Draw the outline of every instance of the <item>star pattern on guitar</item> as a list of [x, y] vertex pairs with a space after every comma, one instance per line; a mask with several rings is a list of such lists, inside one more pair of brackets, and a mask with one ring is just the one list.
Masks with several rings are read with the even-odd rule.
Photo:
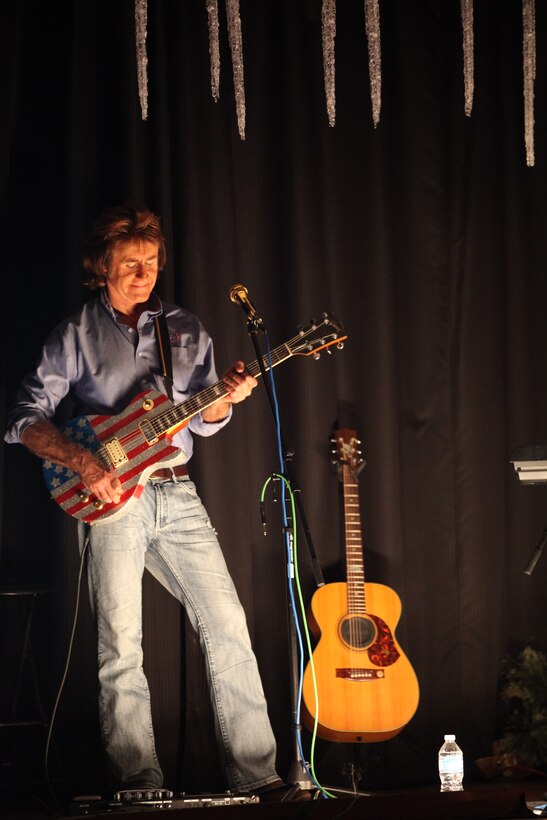
[[[73, 420], [70, 420], [60, 427], [64, 435], [84, 445], [88, 449], [94, 452], [101, 446], [87, 417], [79, 417]], [[50, 491], [57, 489], [68, 481], [72, 480], [77, 475], [74, 471], [67, 467], [52, 462], [48, 460], [44, 460], [43, 465], [43, 472], [46, 483]]]

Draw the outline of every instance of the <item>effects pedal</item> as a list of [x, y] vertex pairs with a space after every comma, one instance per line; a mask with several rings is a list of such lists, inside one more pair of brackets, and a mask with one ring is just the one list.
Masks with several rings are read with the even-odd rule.
[[123, 805], [143, 804], [150, 806], [166, 807], [171, 803], [173, 796], [173, 792], [167, 789], [159, 788], [136, 788], [132, 789], [125, 789], [117, 791], [114, 795], [114, 801]]
[[73, 799], [70, 812], [70, 816], [82, 816], [119, 810], [139, 808], [184, 809], [204, 807], [254, 804], [260, 802], [259, 796], [253, 794], [243, 795], [233, 794], [229, 792], [223, 793], [190, 795], [183, 793], [175, 795], [170, 790], [157, 788], [145, 789], [147, 788], [120, 790], [115, 793], [112, 800], [105, 801], [96, 795], [78, 796]]

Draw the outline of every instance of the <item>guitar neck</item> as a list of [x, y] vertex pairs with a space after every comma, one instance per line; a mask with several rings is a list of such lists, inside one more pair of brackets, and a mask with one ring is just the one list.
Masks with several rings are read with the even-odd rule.
[[[183, 402], [173, 406], [163, 413], [155, 417], [151, 422], [154, 433], [158, 438], [182, 425], [195, 415], [215, 403], [229, 396], [229, 390], [222, 379], [213, 384]], [[262, 361], [265, 371], [270, 370], [270, 359], [272, 368], [294, 355], [287, 344], [283, 344], [272, 351], [270, 355], [264, 354]], [[259, 378], [263, 373], [258, 359], [246, 366], [247, 372], [255, 378]]]
[[365, 578], [363, 554], [362, 537], [358, 481], [352, 469], [346, 464], [342, 465], [346, 552], [347, 591], [348, 601], [348, 613], [366, 615], [365, 594]]

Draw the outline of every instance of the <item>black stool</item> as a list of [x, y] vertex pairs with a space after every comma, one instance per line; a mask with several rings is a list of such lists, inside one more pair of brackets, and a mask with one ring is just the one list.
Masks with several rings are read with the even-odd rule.
[[[2, 666], [4, 670], [15, 669], [15, 677], [12, 687], [11, 697], [2, 698], [5, 704], [0, 712], [0, 730], [11, 730], [9, 760], [2, 760], [2, 767], [6, 770], [15, 768], [14, 752], [15, 746], [15, 731], [27, 727], [40, 727], [47, 732], [48, 723], [43, 704], [32, 650], [31, 635], [37, 598], [51, 591], [48, 587], [36, 585], [24, 585], [12, 582], [0, 582], [0, 602], [3, 610], [8, 603], [13, 602], [16, 608], [11, 614], [13, 627], [18, 620], [17, 632], [8, 651], [16, 653], [12, 658], [4, 656]], [[21, 705], [21, 696], [25, 682], [31, 686], [29, 698], [23, 709]], [[5, 611], [0, 619], [0, 629], [9, 622]], [[3, 682], [3, 688], [9, 691], [11, 682]], [[18, 650], [17, 645], [19, 637], [23, 638]], [[2, 635], [3, 643], [7, 636]]]

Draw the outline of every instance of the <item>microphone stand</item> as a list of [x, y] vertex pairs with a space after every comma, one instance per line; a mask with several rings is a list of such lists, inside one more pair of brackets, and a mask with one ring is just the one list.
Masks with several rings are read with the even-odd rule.
[[547, 542], [547, 528], [544, 528], [542, 536], [538, 544], [531, 555], [525, 568], [522, 572], [530, 577], [542, 553], [544, 547]]
[[[305, 790], [316, 788], [310, 777], [302, 759], [301, 746], [298, 741], [302, 728], [298, 720], [298, 707], [299, 673], [297, 633], [294, 612], [288, 601], [288, 617], [291, 696], [292, 726], [294, 749], [294, 756], [287, 779], [288, 783]], [[315, 551], [302, 503], [300, 489], [294, 489], [290, 468], [294, 452], [286, 450], [281, 438], [281, 446], [284, 457], [284, 474], [293, 490], [299, 515], [302, 522], [317, 586], [323, 586], [325, 582]], [[265, 354], [261, 352], [258, 340], [258, 329], [267, 332], [264, 324], [259, 317], [254, 314], [249, 317], [247, 326], [248, 332], [252, 339], [274, 421], [276, 423], [275, 403], [264, 362]], [[287, 529], [283, 531], [288, 536], [290, 546], [289, 551], [288, 581], [294, 577], [294, 557], [291, 518], [289, 513]]]

